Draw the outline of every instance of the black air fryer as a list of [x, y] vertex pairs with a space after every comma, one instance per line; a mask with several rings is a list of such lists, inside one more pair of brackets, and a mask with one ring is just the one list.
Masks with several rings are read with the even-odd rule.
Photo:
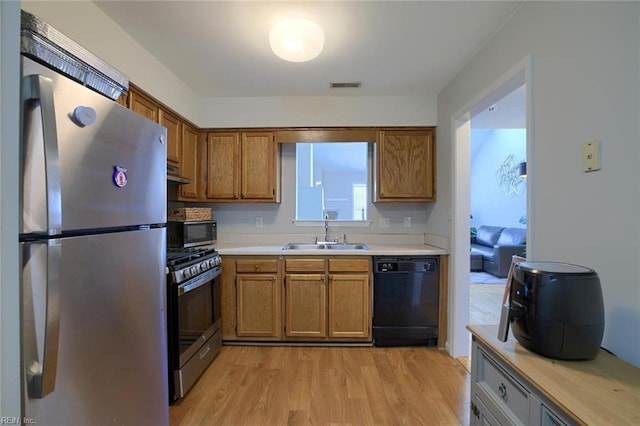
[[599, 277], [595, 271], [585, 267], [564, 263], [527, 261], [515, 265], [510, 288], [509, 318], [513, 335], [522, 346], [541, 355], [557, 359], [570, 360], [589, 359], [595, 357], [600, 347], [604, 331], [604, 310], [602, 293]]

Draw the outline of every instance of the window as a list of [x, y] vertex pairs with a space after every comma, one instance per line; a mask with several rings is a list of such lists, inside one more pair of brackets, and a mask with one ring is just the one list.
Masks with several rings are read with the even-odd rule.
[[331, 220], [367, 220], [368, 169], [368, 142], [347, 142], [331, 143], [323, 142], [321, 143], [296, 143], [296, 220], [321, 220], [326, 217]]

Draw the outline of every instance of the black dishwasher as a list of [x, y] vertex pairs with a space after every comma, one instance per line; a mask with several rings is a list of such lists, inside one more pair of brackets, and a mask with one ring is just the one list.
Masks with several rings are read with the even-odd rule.
[[438, 334], [439, 302], [439, 260], [437, 256], [429, 257], [398, 257], [374, 256], [373, 310], [373, 342], [375, 346], [393, 346], [436, 345]]

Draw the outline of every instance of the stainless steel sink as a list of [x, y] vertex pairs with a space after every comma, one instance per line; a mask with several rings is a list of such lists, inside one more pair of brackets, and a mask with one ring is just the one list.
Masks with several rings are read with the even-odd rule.
[[290, 243], [282, 247], [283, 250], [298, 250], [319, 249], [324, 249], [325, 247], [324, 245], [320, 244], [298, 243]]
[[314, 244], [304, 243], [289, 243], [282, 247], [282, 250], [312, 250], [316, 249], [325, 250], [367, 250], [370, 248], [365, 244], [359, 243], [351, 244], [329, 243], [318, 243]]
[[337, 250], [367, 250], [370, 248], [365, 244], [336, 244], [332, 245], [328, 245], [325, 247], [326, 249]]

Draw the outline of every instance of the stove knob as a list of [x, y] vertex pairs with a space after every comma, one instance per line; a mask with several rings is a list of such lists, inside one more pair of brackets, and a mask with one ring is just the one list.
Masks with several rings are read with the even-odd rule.
[[215, 261], [213, 258], [212, 259], [208, 259], [208, 264], [209, 268], [212, 268], [216, 266]]
[[199, 272], [196, 266], [191, 266], [190, 271], [192, 276], [194, 276]]
[[220, 257], [216, 257], [215, 259], [215, 263], [216, 265], [220, 265], [221, 263], [221, 259]]
[[185, 268], [183, 271], [183, 276], [185, 279], [190, 278], [191, 274], [188, 268]]
[[204, 261], [200, 263], [200, 265], [201, 271], [205, 271], [209, 269], [208, 262], [206, 261]]

